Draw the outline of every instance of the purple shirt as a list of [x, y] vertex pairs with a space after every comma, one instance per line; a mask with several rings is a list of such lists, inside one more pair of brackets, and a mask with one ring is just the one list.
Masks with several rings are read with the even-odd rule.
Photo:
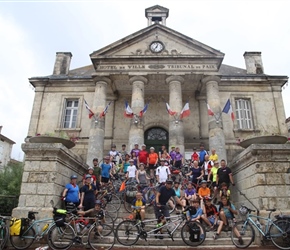
[[176, 152], [174, 150], [169, 153], [169, 154], [172, 160], [175, 160]]
[[180, 153], [176, 153], [175, 158], [176, 161], [181, 161], [183, 157], [184, 156]]
[[131, 156], [134, 151], [137, 158], [138, 157], [140, 150], [141, 149], [135, 149], [135, 148], [131, 150]]
[[186, 196], [193, 195], [197, 192], [196, 191], [193, 187], [191, 190], [187, 189], [186, 188], [185, 193], [188, 195]]

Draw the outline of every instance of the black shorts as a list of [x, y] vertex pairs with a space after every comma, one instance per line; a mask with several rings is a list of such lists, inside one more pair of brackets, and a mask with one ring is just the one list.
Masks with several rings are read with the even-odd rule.
[[109, 181], [109, 178], [103, 177], [101, 177], [101, 182], [106, 183], [110, 182]]
[[154, 164], [149, 164], [149, 169], [156, 169], [158, 167]]
[[169, 217], [170, 217], [169, 210], [167, 205], [163, 205], [160, 207], [156, 206], [156, 204], [154, 204], [154, 211], [156, 219], [158, 219], [158, 223], [160, 223], [161, 219], [162, 216]]
[[175, 161], [175, 165], [174, 166], [175, 168], [179, 168], [180, 170], [182, 163], [181, 159], [180, 161]]

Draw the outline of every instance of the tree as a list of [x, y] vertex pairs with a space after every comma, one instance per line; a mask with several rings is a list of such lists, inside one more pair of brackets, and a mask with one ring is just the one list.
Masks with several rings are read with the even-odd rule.
[[0, 195], [12, 195], [19, 196], [20, 194], [20, 190], [22, 181], [22, 177], [24, 165], [23, 163], [10, 163], [1, 171], [0, 172]]

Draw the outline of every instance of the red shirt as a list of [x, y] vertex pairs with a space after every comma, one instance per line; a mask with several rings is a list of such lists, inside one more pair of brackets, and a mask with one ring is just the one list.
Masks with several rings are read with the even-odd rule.
[[138, 159], [139, 157], [139, 162], [142, 163], [147, 164], [148, 152], [146, 150], [142, 150], [139, 152]]
[[192, 155], [192, 160], [195, 160], [193, 161], [198, 160], [199, 156], [195, 151]]

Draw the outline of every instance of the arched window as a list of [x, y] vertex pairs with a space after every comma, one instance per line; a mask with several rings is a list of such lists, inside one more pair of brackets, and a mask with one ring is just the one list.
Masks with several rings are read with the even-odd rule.
[[146, 145], [148, 152], [150, 147], [154, 147], [156, 152], [158, 152], [159, 148], [161, 148], [161, 145], [165, 144], [168, 151], [168, 133], [165, 129], [158, 127], [155, 127], [151, 128], [146, 131], [145, 132], [144, 137], [144, 141]]

